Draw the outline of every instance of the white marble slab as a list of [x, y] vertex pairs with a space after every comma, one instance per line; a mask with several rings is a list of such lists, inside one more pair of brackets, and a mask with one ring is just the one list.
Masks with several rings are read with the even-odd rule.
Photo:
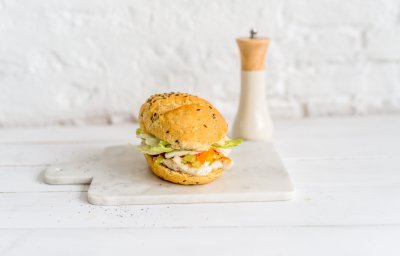
[[191, 203], [224, 202], [265, 201], [288, 200], [293, 196], [294, 188], [288, 173], [283, 165], [282, 161], [273, 144], [264, 142], [246, 142], [234, 149], [231, 156], [235, 163], [233, 168], [224, 172], [220, 178], [210, 184], [194, 186], [185, 186], [173, 184], [159, 179], [149, 170], [143, 155], [135, 150], [132, 145], [120, 145], [106, 148], [102, 154], [95, 154], [86, 161], [66, 165], [52, 166], [45, 170], [44, 177], [45, 182], [49, 184], [82, 184], [91, 183], [88, 192], [88, 202], [97, 205], [159, 204], [168, 203]]

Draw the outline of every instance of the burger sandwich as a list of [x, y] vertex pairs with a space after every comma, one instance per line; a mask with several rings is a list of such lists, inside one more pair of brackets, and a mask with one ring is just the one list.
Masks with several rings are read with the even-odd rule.
[[136, 132], [136, 136], [142, 140], [137, 149], [144, 154], [152, 172], [160, 178], [174, 183], [186, 185], [205, 184], [217, 179], [225, 169], [232, 167], [233, 162], [229, 157], [230, 150], [241, 143], [241, 139], [234, 140], [227, 137], [228, 126], [224, 118], [214, 106], [202, 98], [185, 93], [165, 93], [152, 95], [141, 107], [139, 115], [139, 127]]

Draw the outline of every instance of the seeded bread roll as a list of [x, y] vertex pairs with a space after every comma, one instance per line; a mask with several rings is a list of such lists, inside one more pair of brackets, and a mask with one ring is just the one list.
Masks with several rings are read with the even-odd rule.
[[204, 150], [208, 149], [210, 145], [220, 140], [226, 135], [228, 127], [224, 118], [214, 106], [202, 98], [184, 93], [166, 93], [162, 94], [156, 94], [152, 96], [142, 105], [139, 115], [139, 123], [142, 130], [154, 136], [171, 144], [171, 147], [175, 149], [194, 150]]
[[160, 178], [173, 183], [184, 185], [198, 185], [210, 183], [222, 175], [224, 169], [218, 169], [214, 170], [205, 176], [196, 176], [189, 174], [172, 170], [162, 165], [155, 165], [154, 162], [155, 157], [145, 154], [145, 157], [153, 173]]

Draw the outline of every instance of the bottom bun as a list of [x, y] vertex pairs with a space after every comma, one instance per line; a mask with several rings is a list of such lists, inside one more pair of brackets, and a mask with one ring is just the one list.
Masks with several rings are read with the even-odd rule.
[[184, 185], [198, 185], [210, 183], [222, 175], [224, 169], [218, 169], [214, 170], [205, 176], [197, 176], [177, 171], [172, 170], [164, 165], [155, 165], [153, 159], [150, 155], [145, 154], [145, 157], [153, 173], [160, 178], [164, 180], [169, 181], [173, 183]]

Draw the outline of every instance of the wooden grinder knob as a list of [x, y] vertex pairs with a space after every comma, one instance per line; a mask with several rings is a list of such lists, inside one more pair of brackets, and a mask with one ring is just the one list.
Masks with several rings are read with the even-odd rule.
[[265, 58], [268, 46], [270, 42], [269, 38], [263, 37], [255, 37], [257, 32], [251, 29], [251, 33], [250, 37], [246, 37], [238, 38], [237, 41], [240, 50], [241, 60], [241, 67], [243, 71], [259, 71], [265, 69]]

